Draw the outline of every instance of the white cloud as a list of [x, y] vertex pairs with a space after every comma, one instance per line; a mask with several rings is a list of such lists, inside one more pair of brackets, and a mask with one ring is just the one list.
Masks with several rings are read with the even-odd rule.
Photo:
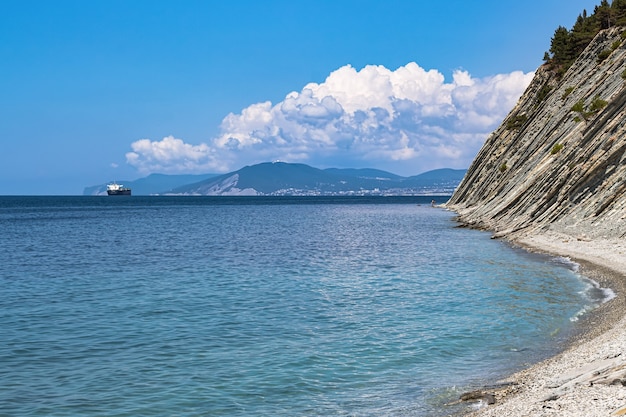
[[206, 144], [192, 145], [184, 143], [183, 140], [168, 136], [159, 141], [152, 141], [148, 139], [142, 139], [130, 144], [133, 151], [126, 154], [126, 159], [128, 163], [136, 167], [142, 172], [153, 172], [168, 173], [191, 172], [218, 170], [227, 170], [228, 166], [220, 163], [215, 154], [215, 150]]
[[223, 172], [240, 168], [244, 165], [280, 159], [289, 162], [304, 162], [319, 167], [375, 167], [406, 175], [440, 167], [467, 167], [489, 133], [493, 131], [511, 109], [532, 79], [533, 73], [515, 72], [479, 79], [462, 70], [455, 71], [449, 84], [437, 70], [425, 70], [413, 62], [392, 71], [382, 66], [367, 66], [358, 71], [348, 64], [331, 73], [323, 83], [310, 83], [299, 92], [291, 92], [280, 102], [274, 105], [269, 102], [252, 104], [237, 114], [230, 113], [222, 121], [219, 136], [205, 144], [191, 145], [171, 136], [155, 141], [144, 139], [132, 143], [132, 151], [127, 154], [127, 162], [143, 172]]

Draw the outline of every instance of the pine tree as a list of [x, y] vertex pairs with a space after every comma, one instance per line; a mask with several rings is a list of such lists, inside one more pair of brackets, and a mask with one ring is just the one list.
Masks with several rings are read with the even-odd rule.
[[550, 52], [553, 54], [553, 59], [554, 63], [558, 66], [563, 65], [567, 65], [571, 59], [571, 50], [570, 33], [564, 26], [559, 26], [556, 30], [551, 42]]
[[615, 22], [615, 25], [620, 26], [626, 26], [626, 0], [613, 0], [611, 7], [612, 15]]
[[599, 25], [599, 29], [602, 30], [610, 28], [612, 25], [611, 7], [608, 2], [608, 0], [602, 0], [599, 6], [595, 6], [594, 15], [596, 16], [597, 22]]
[[594, 13], [588, 16], [586, 9], [577, 19], [570, 32], [563, 25], [557, 28], [551, 41], [550, 53], [553, 55], [550, 59], [548, 54], [544, 55], [544, 60], [551, 65], [553, 69], [557, 70], [559, 74], [563, 74], [575, 60], [584, 50], [598, 33], [600, 31], [615, 26], [626, 26], [626, 0], [613, 0], [610, 5], [608, 0], [601, 0], [600, 4], [594, 8]]
[[571, 34], [571, 58], [574, 59], [581, 53], [592, 40], [596, 32], [593, 26], [593, 20], [587, 16], [586, 10], [584, 10], [582, 15], [579, 15], [577, 20], [572, 29]]

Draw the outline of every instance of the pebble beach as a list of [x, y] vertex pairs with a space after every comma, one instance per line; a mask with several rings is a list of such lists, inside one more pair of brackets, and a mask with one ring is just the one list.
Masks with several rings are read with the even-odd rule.
[[495, 403], [488, 405], [484, 399], [476, 404], [477, 409], [469, 414], [473, 417], [542, 416], [579, 416], [590, 417], [626, 415], [626, 242], [622, 239], [589, 238], [585, 235], [574, 236], [553, 231], [543, 231], [510, 236], [513, 242], [529, 250], [567, 257], [581, 265], [581, 272], [605, 288], [611, 288], [617, 295], [581, 319], [580, 331], [563, 352], [513, 375], [502, 381], [493, 382], [502, 388], [484, 391], [486, 398], [495, 398]]

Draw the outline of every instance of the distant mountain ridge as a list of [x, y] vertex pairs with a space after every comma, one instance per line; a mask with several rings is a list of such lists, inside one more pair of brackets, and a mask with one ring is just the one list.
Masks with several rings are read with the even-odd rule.
[[[357, 195], [450, 195], [462, 180], [466, 170], [440, 169], [409, 177], [404, 177], [377, 169], [345, 169], [331, 168], [322, 170], [308, 165], [279, 162], [268, 162], [245, 167], [227, 174], [185, 175], [172, 175], [156, 174], [134, 181], [126, 181], [122, 183], [133, 190], [133, 195], [156, 195], [257, 196], [304, 195], [308, 196]], [[84, 195], [99, 195], [106, 194], [106, 184], [84, 188]]]

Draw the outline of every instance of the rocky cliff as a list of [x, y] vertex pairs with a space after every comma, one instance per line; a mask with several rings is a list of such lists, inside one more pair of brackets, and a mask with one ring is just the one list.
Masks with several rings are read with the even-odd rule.
[[608, 29], [599, 33], [561, 79], [546, 64], [538, 69], [533, 80], [515, 107], [497, 130], [490, 135], [447, 205], [459, 213], [460, 220], [470, 226], [494, 230], [499, 237], [516, 232], [548, 229], [575, 236], [626, 238], [626, 44], [623, 34], [626, 27]]

